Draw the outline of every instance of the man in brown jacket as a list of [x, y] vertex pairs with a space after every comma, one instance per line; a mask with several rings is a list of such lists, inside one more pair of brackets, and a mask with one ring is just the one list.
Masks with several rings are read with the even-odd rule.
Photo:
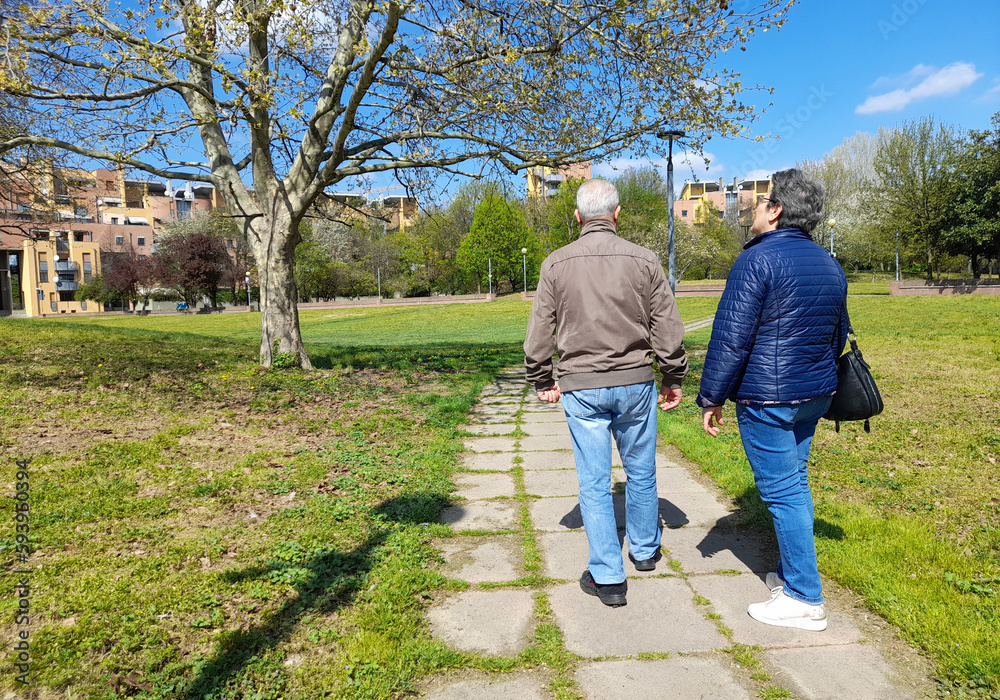
[[[573, 442], [578, 479], [580, 508], [589, 544], [589, 564], [580, 581], [582, 589], [611, 607], [625, 606], [627, 587], [611, 492], [611, 434], [615, 438], [626, 474], [626, 531], [630, 556], [638, 571], [653, 570], [659, 557], [660, 535], [655, 467], [657, 397], [652, 364], [654, 353], [663, 378], [658, 406], [665, 411], [677, 407], [681, 399], [681, 383], [688, 367], [683, 344], [683, 325], [660, 263], [651, 251], [617, 237], [618, 193], [612, 182], [591, 179], [578, 189], [576, 217], [583, 227], [578, 240], [550, 254], [543, 263], [524, 345], [527, 378], [544, 402], [562, 401]], [[559, 347], [559, 382], [554, 381], [552, 356]]]

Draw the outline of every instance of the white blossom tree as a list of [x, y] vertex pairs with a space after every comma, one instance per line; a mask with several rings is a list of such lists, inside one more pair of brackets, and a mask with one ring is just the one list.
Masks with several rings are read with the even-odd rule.
[[527, 167], [594, 160], [627, 147], [642, 156], [661, 149], [653, 134], [663, 126], [686, 128], [696, 149], [713, 135], [736, 137], [756, 115], [756, 107], [743, 101], [744, 86], [737, 71], [719, 65], [734, 61], [755, 32], [779, 26], [793, 0], [751, 0], [696, 3], [679, 0], [535, 0], [528, 2], [501, 0], [202, 0], [112, 2], [108, 0], [30, 0], [7, 8], [2, 24], [3, 52], [0, 88], [25, 103], [32, 131], [3, 140], [0, 154], [30, 145], [54, 148], [162, 177], [208, 183], [217, 189], [246, 235], [259, 269], [262, 313], [261, 363], [269, 366], [273, 350], [295, 354], [309, 367], [298, 324], [293, 263], [299, 225], [321, 193], [345, 180], [391, 171], [407, 186], [428, 181], [436, 171], [477, 175], [490, 162], [515, 173]]

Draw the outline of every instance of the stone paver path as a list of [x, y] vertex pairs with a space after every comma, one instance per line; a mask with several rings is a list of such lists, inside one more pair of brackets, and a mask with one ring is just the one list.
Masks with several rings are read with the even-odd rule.
[[[443, 511], [442, 521], [453, 526], [456, 536], [437, 542], [445, 557], [444, 574], [471, 584], [467, 589], [440, 594], [428, 612], [432, 633], [458, 650], [494, 656], [516, 656], [531, 644], [538, 617], [540, 595], [562, 635], [565, 648], [580, 659], [568, 679], [580, 696], [596, 700], [651, 698], [749, 699], [783, 688], [799, 699], [899, 700], [928, 697], [922, 674], [902, 669], [917, 656], [895, 641], [892, 665], [879, 649], [892, 635], [874, 636], [865, 611], [850, 604], [850, 596], [827, 581], [828, 630], [818, 633], [766, 626], [750, 619], [746, 605], [769, 598], [763, 578], [775, 559], [773, 540], [741, 525], [740, 513], [687, 465], [657, 454], [663, 557], [654, 572], [637, 573], [625, 554], [629, 581], [628, 606], [611, 609], [579, 590], [578, 579], [586, 565], [588, 548], [576, 497], [578, 489], [569, 434], [560, 406], [540, 403], [524, 382], [523, 371], [513, 369], [501, 374], [485, 392], [467, 431], [478, 436], [466, 438], [465, 471], [456, 476], [458, 504]], [[539, 667], [509, 674], [433, 677], [422, 682], [421, 696], [435, 700], [494, 698], [522, 700], [550, 698], [553, 674]], [[620, 534], [624, 539], [623, 472], [619, 466], [612, 471]], [[734, 645], [753, 645], [754, 664], [737, 663]], [[540, 566], [525, 568], [525, 552], [540, 554]]]

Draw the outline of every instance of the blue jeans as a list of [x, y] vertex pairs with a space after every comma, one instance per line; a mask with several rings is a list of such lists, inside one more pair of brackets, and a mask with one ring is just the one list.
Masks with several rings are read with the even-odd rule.
[[612, 433], [618, 446], [627, 478], [626, 493], [626, 532], [630, 553], [635, 560], [649, 559], [659, 550], [660, 540], [655, 464], [657, 394], [654, 381], [644, 383], [607, 388], [578, 390], [562, 394], [561, 399], [572, 438], [579, 485], [579, 504], [589, 546], [589, 569], [597, 584], [615, 584], [625, 580], [623, 557], [617, 531], [611, 487]]
[[751, 406], [736, 404], [736, 413], [742, 440], [761, 498], [767, 505], [772, 516], [780, 554], [777, 572], [785, 582], [784, 592], [791, 597], [808, 604], [819, 605], [823, 603], [822, 588], [818, 570], [813, 529], [814, 519], [814, 506], [808, 481], [807, 463], [812, 440], [818, 421], [831, 405], [832, 397], [818, 397], [799, 404]]

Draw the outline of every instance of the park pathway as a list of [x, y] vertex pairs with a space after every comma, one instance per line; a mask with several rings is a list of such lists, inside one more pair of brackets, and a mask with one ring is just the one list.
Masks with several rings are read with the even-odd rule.
[[[419, 693], [430, 700], [539, 700], [553, 697], [552, 687], [569, 687], [590, 700], [678, 699], [741, 700], [762, 697], [813, 699], [898, 700], [927, 697], [922, 662], [846, 592], [826, 582], [829, 629], [818, 633], [762, 625], [746, 615], [747, 604], [768, 599], [769, 592], [762, 580], [776, 557], [772, 539], [741, 525], [740, 513], [690, 464], [661, 450], [656, 459], [664, 555], [653, 572], [638, 573], [627, 558], [628, 606], [611, 609], [581, 591], [577, 583], [589, 554], [577, 500], [577, 483], [568, 428], [560, 406], [540, 402], [525, 384], [523, 369], [509, 369], [485, 389], [467, 430], [479, 437], [467, 438], [464, 470], [455, 476], [461, 502], [442, 511], [442, 521], [451, 524], [456, 536], [439, 541], [447, 576], [469, 583], [464, 590], [441, 593], [427, 612], [433, 634], [457, 649], [484, 655], [515, 657], [536, 642], [535, 626], [548, 622], [558, 627], [566, 650], [577, 657], [567, 672], [541, 668], [494, 674], [472, 672], [435, 676], [422, 682]], [[624, 537], [624, 474], [615, 451], [612, 473], [620, 535]], [[688, 324], [688, 329], [705, 326], [705, 319]]]

